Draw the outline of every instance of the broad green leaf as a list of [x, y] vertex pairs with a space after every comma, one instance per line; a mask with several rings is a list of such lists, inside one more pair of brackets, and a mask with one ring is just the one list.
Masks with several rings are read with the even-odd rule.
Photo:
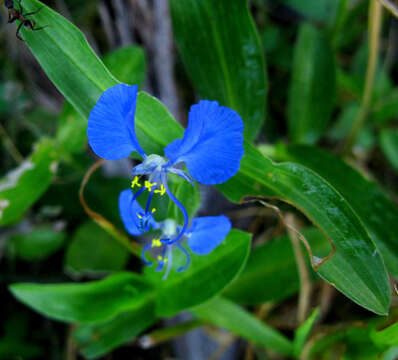
[[158, 316], [171, 316], [182, 310], [195, 306], [213, 297], [219, 293], [239, 274], [246, 262], [250, 248], [250, 234], [236, 230], [232, 230], [221, 244], [208, 255], [198, 255], [191, 253], [191, 263], [187, 269], [183, 272], [178, 273], [176, 270], [185, 264], [186, 258], [178, 248], [173, 249], [173, 254], [172, 265], [169, 276], [166, 280], [162, 280], [163, 274], [155, 271], [155, 265], [146, 268], [145, 274], [156, 286], [156, 312]]
[[395, 323], [384, 329], [379, 331], [374, 331], [371, 333], [371, 337], [375, 344], [382, 345], [398, 346], [398, 324], [396, 321]]
[[[60, 91], [81, 115], [83, 119], [87, 119], [92, 108], [102, 93], [108, 88], [117, 84], [117, 80], [112, 76], [105, 66], [89, 46], [82, 33], [70, 22], [37, 0], [26, 0], [23, 7], [28, 11], [32, 11], [40, 7], [43, 9], [33, 17], [38, 25], [44, 24], [49, 26], [41, 31], [34, 32], [23, 29], [24, 39], [46, 73]], [[181, 138], [183, 134], [183, 129], [174, 119], [165, 106], [155, 98], [141, 91], [138, 96], [135, 120], [136, 133], [142, 147], [149, 154], [154, 153], [163, 154], [163, 148], [177, 138]], [[81, 132], [85, 131], [85, 126], [82, 125], [78, 134], [71, 132], [62, 135], [58, 134], [58, 139], [66, 139], [72, 136], [83, 136]], [[74, 130], [74, 125], [70, 124], [69, 131]]]
[[134, 310], [121, 313], [111, 320], [105, 323], [90, 325], [80, 325], [76, 330], [73, 335], [79, 349], [86, 358], [91, 359], [97, 358], [109, 352], [126, 342], [131, 340], [140, 333], [152, 325], [155, 321], [154, 302], [149, 300], [143, 303]]
[[195, 315], [209, 323], [226, 329], [248, 340], [272, 350], [285, 355], [292, 355], [293, 347], [291, 342], [281, 334], [258, 319], [241, 307], [226, 299], [218, 297], [191, 310]]
[[[226, 290], [223, 295], [236, 302], [251, 305], [264, 303], [268, 301], [280, 301], [296, 293], [300, 287], [300, 282], [297, 270], [297, 266], [291, 242], [288, 236], [282, 236], [253, 249], [250, 254], [248, 261], [244, 269], [240, 275]], [[312, 228], [302, 231], [302, 233], [311, 245], [312, 251], [316, 254], [321, 254], [326, 255], [330, 251], [330, 247], [324, 235], [318, 229]], [[316, 280], [319, 277], [312, 272]]]
[[385, 261], [388, 271], [396, 278], [398, 278], [398, 208], [379, 188], [376, 184], [366, 178], [360, 173], [337, 157], [329, 153], [318, 148], [307, 146], [279, 146], [277, 156], [284, 160], [297, 162], [311, 169], [321, 176], [339, 192], [350, 205], [365, 226], [381, 253]]
[[8, 225], [16, 222], [38, 199], [43, 194], [50, 184], [55, 174], [57, 167], [58, 154], [52, 141], [45, 138], [35, 145], [32, 155], [15, 169], [9, 172], [4, 178], [0, 180], [0, 225]]
[[174, 34], [186, 69], [201, 97], [206, 99], [219, 101], [221, 105], [227, 106], [237, 111], [245, 121], [245, 138], [254, 139], [261, 127], [265, 116], [267, 82], [263, 52], [257, 31], [248, 9], [248, 0], [170, 0], [170, 4]]
[[176, 122], [166, 107], [159, 100], [144, 92], [139, 92], [137, 102], [135, 118], [135, 128], [137, 136], [142, 147], [147, 154], [157, 153], [155, 154], [163, 155], [163, 151], [164, 147], [177, 138], [182, 138], [183, 132], [181, 125]]
[[24, 283], [14, 284], [9, 287], [11, 292], [18, 300], [44, 315], [60, 321], [84, 323], [94, 323], [103, 322], [111, 319], [122, 312], [136, 309], [141, 307], [147, 300], [150, 288], [148, 284], [139, 276], [132, 273], [117, 273], [102, 280], [78, 284], [74, 283], [66, 284], [38, 284]]
[[398, 171], [398, 129], [383, 129], [380, 134], [380, 145], [383, 152], [389, 162], [396, 171]]
[[327, 37], [318, 29], [308, 24], [305, 24], [300, 27], [298, 38], [295, 46], [293, 64], [292, 77], [289, 91], [288, 112], [288, 120], [289, 136], [294, 142], [314, 144], [323, 134], [328, 124], [333, 108], [335, 100], [336, 84], [336, 73], [334, 55]]
[[113, 77], [88, 44], [86, 39], [79, 29], [66, 19], [37, 0], [25, 0], [23, 4], [25, 11], [29, 12], [42, 8], [33, 18], [37, 26], [48, 26], [44, 29], [39, 31], [31, 31], [23, 27], [21, 32], [26, 43], [50, 79], [65, 97], [79, 112], [82, 116], [87, 117], [89, 113], [103, 91], [112, 86], [117, 84], [117, 80]]
[[65, 241], [66, 235], [64, 232], [56, 231], [50, 227], [40, 227], [42, 228], [37, 228], [30, 232], [26, 233], [21, 233], [15, 234], [8, 238], [8, 247], [16, 256], [28, 261], [42, 260], [47, 258], [62, 247]]
[[278, 0], [278, 2], [291, 8], [303, 15], [307, 18], [318, 21], [323, 21], [328, 20], [336, 13], [338, 2], [337, 0]]
[[319, 269], [319, 274], [352, 300], [375, 313], [385, 315], [388, 311], [390, 300], [390, 289], [386, 270], [380, 254], [365, 228], [344, 197], [325, 180], [311, 170], [299, 164], [291, 163], [275, 163], [265, 157], [251, 145], [246, 144], [245, 151], [238, 174], [224, 184], [217, 187], [231, 200], [238, 202], [246, 195], [259, 195], [279, 199], [293, 205], [307, 216], [334, 244], [337, 250], [333, 257], [322, 265]]
[[129, 46], [127, 47], [119, 48], [104, 56], [103, 61], [106, 66], [113, 75], [121, 82], [131, 85], [136, 84], [141, 86], [146, 74], [146, 65], [145, 54], [142, 48], [138, 46]]
[[69, 244], [66, 254], [65, 263], [65, 268], [72, 273], [77, 273], [109, 271], [115, 271], [122, 270], [125, 266], [128, 259], [128, 253], [126, 249], [119, 244], [119, 243], [100, 227], [91, 220], [80, 225]]
[[295, 332], [293, 347], [294, 345], [294, 353], [297, 358], [299, 358], [309, 334], [311, 331], [313, 326], [319, 315], [319, 310], [317, 307], [312, 313], [305, 322], [298, 327]]

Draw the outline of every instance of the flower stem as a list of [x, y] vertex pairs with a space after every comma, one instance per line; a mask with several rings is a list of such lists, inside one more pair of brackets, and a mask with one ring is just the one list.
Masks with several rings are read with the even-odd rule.
[[369, 111], [373, 91], [375, 74], [376, 70], [380, 39], [380, 33], [382, 21], [382, 6], [378, 0], [370, 0], [368, 16], [368, 36], [369, 46], [368, 59], [365, 82], [361, 106], [359, 111], [354, 121], [353, 125], [344, 145], [343, 152], [346, 156], [350, 154], [357, 138], [358, 134], [362, 127]]
[[82, 205], [86, 213], [101, 227], [106, 231], [113, 237], [131, 253], [141, 259], [141, 247], [137, 243], [130, 241], [130, 239], [122, 233], [110, 222], [101, 215], [90, 209], [86, 203], [84, 197], [84, 190], [87, 183], [93, 173], [97, 169], [103, 164], [104, 160], [102, 158], [92, 165], [85, 175], [81, 184], [79, 191], [79, 198]]

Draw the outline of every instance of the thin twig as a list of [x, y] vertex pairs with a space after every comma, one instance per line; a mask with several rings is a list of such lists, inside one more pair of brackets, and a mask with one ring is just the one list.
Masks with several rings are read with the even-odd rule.
[[79, 199], [86, 213], [100, 226], [118, 241], [122, 245], [128, 249], [132, 254], [140, 258], [141, 254], [141, 249], [140, 245], [132, 241], [126, 236], [116, 229], [115, 226], [101, 215], [90, 209], [86, 203], [84, 197], [84, 190], [87, 183], [94, 171], [98, 169], [103, 163], [105, 159], [100, 159], [95, 163], [94, 163], [86, 173], [81, 184], [79, 191]]
[[101, 0], [98, 4], [98, 6], [99, 16], [102, 23], [103, 28], [110, 48], [113, 49], [116, 45], [116, 40], [112, 25], [112, 20], [108, 9], [104, 1], [105, 0]]
[[24, 160], [23, 156], [21, 154], [18, 150], [2, 125], [0, 123], [0, 136], [1, 138], [2, 136], [4, 145], [9, 152], [12, 157], [15, 161], [15, 162], [19, 164], [23, 162]]
[[288, 229], [296, 233], [297, 237], [304, 245], [307, 251], [310, 258], [312, 268], [316, 271], [327, 261], [333, 257], [336, 251], [336, 247], [330, 238], [327, 235], [326, 238], [331, 246], [331, 250], [329, 254], [324, 258], [320, 258], [313, 256], [312, 250], [310, 245], [305, 236], [298, 231], [293, 227], [286, 223], [285, 219], [282, 213], [278, 207], [270, 204], [265, 201], [266, 197], [262, 196], [255, 196], [254, 199], [246, 200], [249, 197], [254, 198], [252, 196], [247, 196], [242, 199], [241, 203], [249, 203], [258, 202], [264, 206], [268, 208], [273, 209], [280, 219], [282, 223]]
[[379, 0], [382, 5], [393, 15], [398, 18], [398, 7], [394, 4], [388, 0]]
[[296, 261], [300, 280], [300, 287], [298, 304], [297, 317], [298, 323], [300, 324], [306, 319], [310, 303], [312, 288], [311, 280], [306, 263], [297, 234], [297, 231], [293, 231], [297, 226], [297, 222], [293, 214], [290, 213], [285, 216], [285, 222], [287, 226], [287, 231], [292, 243]]
[[138, 343], [142, 348], [147, 349], [151, 348], [165, 342], [180, 336], [190, 331], [203, 325], [203, 322], [197, 319], [192, 320], [172, 326], [158, 330], [156, 330], [149, 334], [143, 336], [138, 339]]
[[357, 138], [358, 134], [362, 127], [369, 111], [372, 98], [375, 74], [377, 65], [377, 59], [379, 50], [380, 36], [382, 21], [382, 7], [378, 0], [371, 0], [370, 2], [368, 16], [368, 37], [369, 45], [368, 62], [367, 66], [364, 90], [360, 109], [354, 121], [353, 125], [344, 145], [343, 153], [346, 155], [350, 154]]
[[133, 42], [133, 34], [130, 30], [130, 26], [128, 13], [125, 5], [126, 5], [124, 1], [120, 0], [113, 0], [113, 7], [115, 11], [116, 25], [119, 34], [120, 42], [120, 46], [127, 46]]
[[206, 359], [209, 360], [216, 360], [220, 358], [227, 350], [232, 343], [233, 343], [236, 338], [236, 336], [232, 334], [229, 334], [225, 341]]
[[67, 333], [66, 347], [65, 356], [65, 360], [76, 360], [77, 358], [77, 347], [75, 342], [73, 338], [73, 333], [77, 327], [75, 324], [71, 324], [73, 325], [70, 325]]
[[164, 0], [154, 0], [153, 4], [154, 8], [153, 9], [155, 29], [153, 42], [154, 68], [159, 88], [159, 92], [160, 98], [179, 122], [180, 119], [180, 113], [179, 98], [174, 73], [174, 62], [173, 39], [170, 17], [169, 2]]

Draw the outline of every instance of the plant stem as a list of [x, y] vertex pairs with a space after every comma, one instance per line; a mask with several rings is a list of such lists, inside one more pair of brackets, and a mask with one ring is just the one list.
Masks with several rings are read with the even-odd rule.
[[354, 121], [354, 123], [344, 145], [343, 152], [346, 156], [350, 154], [357, 138], [358, 134], [362, 127], [367, 116], [369, 109], [372, 97], [379, 47], [380, 39], [380, 33], [382, 21], [382, 4], [377, 0], [370, 0], [368, 16], [368, 36], [369, 46], [368, 59], [365, 82], [361, 106], [359, 111]]
[[19, 164], [23, 162], [24, 160], [23, 156], [20, 153], [14, 144], [4, 128], [0, 123], [0, 135], [3, 139], [4, 145], [7, 149], [14, 160], [15, 162]]
[[285, 221], [287, 225], [287, 231], [292, 243], [300, 279], [300, 288], [298, 305], [297, 318], [299, 325], [306, 319], [308, 311], [312, 289], [311, 281], [304, 255], [301, 248], [300, 242], [297, 235], [297, 231], [293, 231], [297, 226], [295, 218], [293, 214], [287, 214], [285, 217]]
[[103, 164], [104, 160], [102, 158], [92, 165], [85, 175], [82, 181], [79, 191], [79, 198], [82, 205], [86, 213], [100, 226], [112, 236], [132, 254], [141, 259], [141, 246], [134, 242], [130, 241], [130, 239], [122, 233], [110, 222], [101, 215], [90, 209], [86, 203], [84, 197], [84, 189], [93, 172], [97, 169]]
[[382, 5], [394, 15], [394, 16], [398, 18], [398, 7], [390, 1], [388, 0], [379, 0]]

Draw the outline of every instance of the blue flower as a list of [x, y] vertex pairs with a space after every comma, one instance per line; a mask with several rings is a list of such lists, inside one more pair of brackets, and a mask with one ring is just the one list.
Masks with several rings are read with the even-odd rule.
[[[129, 189], [121, 192], [119, 198], [119, 208], [121, 217], [126, 228], [129, 233], [136, 236], [152, 229], [160, 232], [160, 236], [155, 238], [143, 247], [142, 254], [143, 262], [148, 265], [153, 264], [145, 258], [147, 251], [151, 250], [155, 252], [158, 263], [157, 271], [162, 270], [167, 262], [167, 269], [164, 278], [168, 277], [172, 262], [172, 253], [174, 248], [177, 248], [185, 254], [186, 258], [186, 264], [176, 270], [179, 272], [185, 270], [188, 266], [190, 262], [190, 257], [189, 253], [182, 244], [186, 237], [189, 249], [190, 248], [193, 253], [201, 255], [207, 255], [217, 247], [224, 239], [231, 229], [231, 224], [229, 219], [224, 215], [208, 217], [199, 217], [193, 219], [190, 227], [184, 232], [184, 236], [180, 238], [181, 227], [173, 219], [167, 219], [161, 222], [156, 222], [151, 214], [144, 218], [135, 214], [144, 214], [145, 212], [134, 198], [133, 192]], [[179, 240], [175, 241], [176, 237]]]
[[[226, 107], [221, 106], [215, 101], [203, 100], [190, 108], [187, 128], [182, 139], [176, 139], [164, 148], [165, 157], [155, 154], [147, 155], [138, 142], [135, 131], [134, 120], [137, 96], [137, 85], [129, 86], [121, 83], [109, 89], [104, 92], [91, 112], [88, 121], [87, 133], [90, 146], [99, 157], [109, 160], [113, 160], [125, 158], [135, 151], [139, 153], [143, 159], [142, 163], [134, 167], [133, 174], [132, 188], [138, 189], [131, 201], [131, 211], [134, 212], [134, 202], [146, 189], [150, 193], [145, 211], [141, 215], [144, 226], [150, 226], [150, 203], [153, 195], [158, 194], [162, 196], [167, 193], [168, 197], [177, 205], [184, 215], [184, 223], [178, 236], [169, 242], [177, 242], [187, 229], [189, 218], [184, 206], [170, 191], [167, 184], [169, 174], [175, 174], [192, 183], [193, 179], [203, 184], [222, 184], [238, 172], [244, 151], [243, 146], [243, 123], [239, 115], [234, 111]], [[139, 182], [141, 176], [147, 177], [143, 184]], [[188, 172], [181, 170], [182, 164], [186, 166]]]

